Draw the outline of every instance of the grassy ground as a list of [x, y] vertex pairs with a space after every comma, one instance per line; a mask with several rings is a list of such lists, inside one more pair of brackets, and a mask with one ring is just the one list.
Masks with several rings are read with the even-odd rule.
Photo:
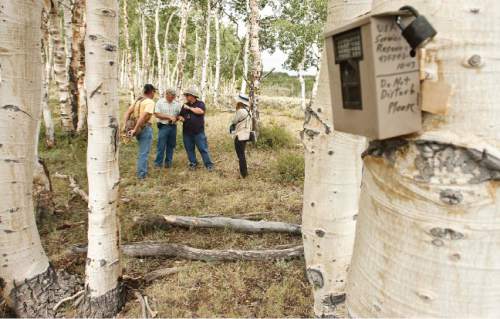
[[[140, 182], [135, 178], [136, 144], [122, 144], [120, 154], [121, 190], [119, 210], [123, 242], [158, 240], [209, 249], [254, 249], [269, 248], [279, 245], [300, 244], [301, 238], [277, 234], [255, 235], [237, 234], [227, 230], [193, 230], [179, 229], [144, 231], [133, 226], [133, 217], [160, 214], [174, 214], [192, 216], [209, 215], [236, 216], [249, 213], [264, 213], [264, 219], [300, 223], [302, 203], [303, 153], [298, 136], [302, 121], [276, 111], [264, 111], [262, 117], [266, 132], [258, 147], [252, 147], [248, 150], [250, 177], [246, 180], [239, 179], [236, 160], [231, 139], [226, 132], [231, 114], [210, 112], [207, 118], [207, 133], [211, 150], [216, 166], [215, 172], [209, 173], [202, 169], [192, 172], [187, 170], [187, 160], [181, 144], [177, 147], [173, 170], [151, 170], [148, 180]], [[134, 259], [124, 257], [124, 273], [130, 276], [138, 276], [161, 267], [185, 266], [185, 271], [157, 281], [141, 290], [151, 299], [153, 308], [163, 317], [309, 317], [313, 315], [311, 291], [305, 277], [303, 260], [263, 262], [208, 263], [160, 258]], [[46, 250], [55, 265], [83, 275], [85, 257], [65, 258], [65, 250], [74, 244], [86, 242], [86, 224], [71, 228], [58, 230], [65, 224], [86, 221], [87, 211], [85, 202], [70, 193], [66, 181], [53, 179], [56, 205], [62, 210], [57, 215], [41, 222], [40, 230]], [[86, 190], [86, 141], [84, 137], [66, 138], [58, 131], [57, 146], [49, 151], [42, 145], [41, 156], [46, 162], [51, 173], [57, 172], [74, 176], [82, 187]], [[140, 307], [137, 301], [130, 299], [121, 315], [125, 317], [140, 317]], [[151, 165], [156, 147], [152, 148]]]

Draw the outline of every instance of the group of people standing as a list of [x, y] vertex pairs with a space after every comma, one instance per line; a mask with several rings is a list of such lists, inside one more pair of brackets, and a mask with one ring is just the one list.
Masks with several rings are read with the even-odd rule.
[[[214, 165], [209, 150], [207, 138], [205, 132], [205, 119], [206, 107], [204, 102], [200, 100], [200, 96], [195, 88], [190, 88], [183, 93], [186, 102], [182, 104], [178, 103], [176, 89], [167, 89], [162, 97], [155, 103], [154, 99], [156, 92], [155, 86], [146, 83], [143, 90], [143, 95], [137, 99], [127, 110], [124, 117], [124, 129], [128, 137], [136, 137], [139, 146], [137, 162], [137, 178], [142, 179], [147, 178], [149, 157], [153, 140], [153, 126], [155, 117], [158, 128], [158, 140], [156, 157], [154, 164], [156, 168], [173, 168], [173, 158], [177, 141], [177, 126], [180, 121], [183, 126], [183, 142], [187, 155], [190, 169], [195, 170], [199, 165], [196, 154], [196, 148], [200, 154], [205, 167], [208, 171], [213, 171]], [[240, 95], [237, 99], [237, 111], [231, 123], [231, 130], [235, 143], [235, 148], [240, 164], [240, 172], [242, 177], [247, 177], [248, 173], [245, 152], [245, 146], [251, 135], [251, 114], [248, 109], [249, 103], [248, 98]]]

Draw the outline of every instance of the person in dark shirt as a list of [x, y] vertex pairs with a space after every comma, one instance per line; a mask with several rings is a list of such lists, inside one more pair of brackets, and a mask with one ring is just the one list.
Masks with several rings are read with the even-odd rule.
[[180, 111], [179, 118], [183, 123], [183, 141], [189, 162], [189, 167], [194, 170], [198, 165], [195, 149], [195, 146], [201, 154], [205, 167], [210, 171], [212, 170], [214, 165], [211, 159], [208, 147], [208, 143], [204, 128], [205, 126], [205, 114], [206, 108], [204, 103], [199, 99], [199, 95], [196, 89], [192, 88], [185, 91], [184, 95], [186, 99], [186, 102]]

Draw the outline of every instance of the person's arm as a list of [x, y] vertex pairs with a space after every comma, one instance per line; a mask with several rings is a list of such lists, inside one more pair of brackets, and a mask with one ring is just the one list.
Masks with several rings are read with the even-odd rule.
[[161, 113], [155, 113], [155, 117], [161, 120], [172, 121], [176, 121], [176, 117], [171, 116]]
[[141, 128], [149, 121], [152, 115], [151, 113], [144, 112], [140, 117], [136, 124], [135, 128], [129, 132], [130, 137], [131, 136], [135, 136], [139, 130]]
[[127, 110], [124, 115], [123, 123], [123, 127], [124, 129], [126, 128], [126, 124], [134, 110], [134, 105], [131, 105]]
[[204, 115], [205, 113], [204, 104], [203, 107], [191, 107], [187, 105], [185, 105], [184, 108], [188, 110], [197, 115]]

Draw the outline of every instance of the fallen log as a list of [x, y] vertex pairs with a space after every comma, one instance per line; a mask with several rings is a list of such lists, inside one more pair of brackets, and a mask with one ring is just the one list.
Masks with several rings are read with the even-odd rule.
[[69, 182], [69, 188], [70, 186], [72, 192], [77, 195], [81, 197], [84, 201], [88, 203], [89, 199], [87, 193], [83, 190], [80, 187], [76, 181], [72, 176], [64, 175], [59, 173], [55, 173], [54, 177], [61, 179], [67, 179]]
[[296, 224], [291, 224], [282, 222], [266, 221], [256, 221], [224, 217], [199, 217], [177, 216], [171, 215], [161, 216], [155, 215], [157, 216], [140, 217], [133, 220], [137, 225], [145, 227], [160, 227], [171, 226], [191, 228], [220, 228], [229, 229], [236, 232], [249, 233], [268, 233], [272, 232], [277, 233], [287, 233], [295, 235], [301, 235], [301, 226]]
[[[250, 250], [212, 250], [200, 249], [182, 245], [157, 242], [139, 242], [137, 243], [126, 244], [121, 246], [123, 254], [132, 257], [160, 257], [181, 258], [189, 260], [213, 262], [214, 261], [255, 261], [298, 258], [303, 256], [304, 252], [302, 245], [284, 249]], [[72, 253], [87, 253], [87, 245], [77, 245], [72, 248]]]
[[184, 269], [184, 267], [174, 267], [172, 268], [163, 268], [152, 271], [144, 275], [143, 279], [146, 283], [150, 283], [160, 278], [178, 273]]

